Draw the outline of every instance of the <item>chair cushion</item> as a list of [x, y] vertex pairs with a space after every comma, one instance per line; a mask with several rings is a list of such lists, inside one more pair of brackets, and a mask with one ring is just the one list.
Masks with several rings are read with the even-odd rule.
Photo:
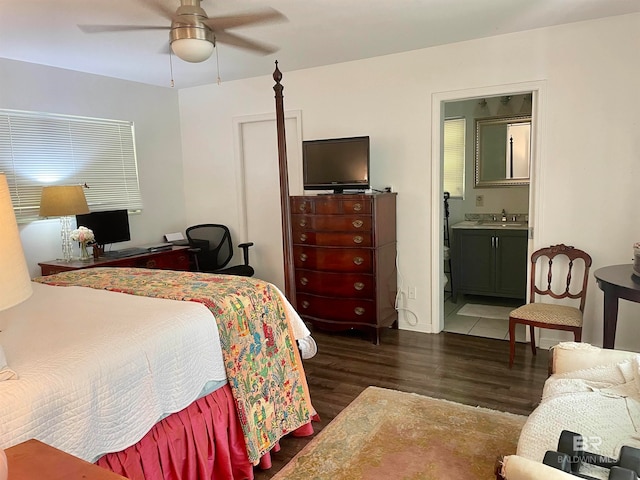
[[254, 275], [254, 270], [251, 266], [247, 265], [238, 265], [230, 267], [224, 269], [215, 271], [210, 273], [234, 275], [245, 276], [250, 277]]
[[583, 319], [582, 312], [577, 308], [569, 306], [563, 305], [539, 303], [530, 303], [511, 311], [510, 316], [511, 318], [555, 325], [582, 327]]

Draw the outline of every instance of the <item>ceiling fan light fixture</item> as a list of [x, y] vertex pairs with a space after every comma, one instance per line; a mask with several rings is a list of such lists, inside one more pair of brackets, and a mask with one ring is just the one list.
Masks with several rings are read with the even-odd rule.
[[185, 38], [181, 39], [175, 40], [171, 43], [172, 52], [181, 59], [188, 62], [195, 63], [206, 61], [212, 55], [214, 48], [214, 44], [208, 40], [193, 38]]
[[214, 49], [215, 43], [213, 32], [207, 27], [200, 23], [201, 16], [195, 15], [194, 16], [182, 15], [179, 20], [174, 20], [170, 33], [170, 42], [172, 50], [179, 58], [187, 62], [196, 63], [202, 62], [208, 59], [212, 54]]
[[171, 26], [122, 25], [78, 25], [85, 33], [113, 32], [139, 30], [168, 30], [171, 51], [179, 58], [187, 62], [196, 63], [204, 62], [212, 55], [218, 40], [223, 43], [264, 55], [274, 53], [277, 49], [269, 45], [263, 44], [225, 31], [228, 29], [270, 22], [286, 20], [285, 16], [273, 9], [264, 9], [240, 14], [209, 18], [205, 10], [200, 7], [201, 0], [180, 0], [180, 5], [174, 13], [159, 3], [160, 0], [139, 0], [151, 6], [164, 17], [171, 20]]

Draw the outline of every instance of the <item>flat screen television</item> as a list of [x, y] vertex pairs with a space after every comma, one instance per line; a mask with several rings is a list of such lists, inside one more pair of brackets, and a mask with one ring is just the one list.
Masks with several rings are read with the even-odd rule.
[[336, 193], [341, 193], [347, 189], [364, 190], [370, 187], [369, 173], [370, 161], [370, 144], [368, 135], [359, 137], [341, 138], [303, 141], [303, 174], [304, 190], [332, 190]]
[[127, 209], [118, 210], [94, 212], [86, 214], [76, 215], [77, 226], [85, 226], [93, 231], [96, 243], [101, 246], [114, 243], [129, 241], [131, 240]]

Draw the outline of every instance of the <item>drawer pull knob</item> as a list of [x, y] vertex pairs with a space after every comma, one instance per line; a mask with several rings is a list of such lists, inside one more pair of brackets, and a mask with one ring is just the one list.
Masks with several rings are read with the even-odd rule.
[[364, 289], [365, 284], [361, 282], [355, 282], [354, 285], [355, 290], [360, 291]]
[[306, 219], [301, 219], [303, 220], [300, 220], [299, 224], [301, 227], [305, 227], [307, 224], [307, 223]]
[[301, 242], [305, 242], [307, 239], [307, 235], [305, 234], [301, 234], [300, 236], [300, 240]]
[[301, 261], [304, 262], [308, 259], [308, 255], [303, 253], [299, 257]]
[[361, 244], [363, 241], [363, 237], [358, 235], [356, 236], [354, 236], [353, 240], [355, 244]]
[[355, 205], [354, 203], [353, 209], [354, 211], [358, 212], [362, 210], [362, 205], [360, 203], [356, 203]]
[[154, 260], [148, 260], [146, 263], [146, 268], [152, 269], [156, 267], [156, 261]]
[[365, 309], [362, 307], [355, 307], [354, 310], [355, 314], [360, 316], [364, 314], [365, 313]]
[[306, 301], [303, 301], [301, 305], [302, 307], [302, 308], [306, 309], [310, 306], [309, 302], [305, 300]]
[[307, 210], [307, 205], [306, 203], [302, 203], [301, 205], [300, 203], [299, 210], [302, 212], [306, 212]]
[[362, 257], [354, 257], [353, 260], [353, 262], [355, 265], [359, 265], [363, 264], [364, 260]]
[[361, 220], [354, 220], [352, 223], [352, 224], [355, 228], [359, 228], [362, 227], [364, 222]]
[[303, 285], [307, 285], [308, 283], [308, 278], [304, 277], [301, 277], [300, 282]]

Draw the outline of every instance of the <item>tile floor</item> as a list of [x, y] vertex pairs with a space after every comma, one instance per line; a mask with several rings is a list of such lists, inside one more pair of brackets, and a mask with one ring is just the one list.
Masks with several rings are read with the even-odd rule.
[[[458, 315], [457, 312], [467, 303], [506, 306], [515, 308], [523, 304], [524, 301], [519, 300], [467, 295], [459, 295], [456, 303], [453, 303], [450, 298], [446, 298], [444, 306], [445, 312], [444, 331], [454, 333], [466, 334], [480, 337], [509, 340], [508, 325], [508, 318], [502, 319], [475, 317], [464, 315]], [[524, 325], [516, 325], [516, 341], [520, 342], [524, 342], [526, 338]]]

